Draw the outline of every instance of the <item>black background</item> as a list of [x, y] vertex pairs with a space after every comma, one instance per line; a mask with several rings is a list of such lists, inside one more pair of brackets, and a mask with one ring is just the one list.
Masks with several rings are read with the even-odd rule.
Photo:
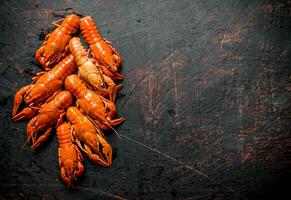
[[[120, 0], [108, 1], [104, 0], [90, 1], [73, 0], [59, 1], [15, 1], [1, 0], [0, 17], [0, 114], [1, 118], [0, 147], [0, 197], [10, 199], [53, 199], [114, 199], [118, 198], [141, 199], [278, 199], [289, 192], [291, 154], [290, 121], [290, 65], [291, 43], [290, 31], [291, 1], [222, 0]], [[122, 139], [111, 133], [105, 135], [114, 149], [113, 167], [109, 169], [94, 165], [85, 157], [85, 174], [77, 181], [78, 190], [69, 190], [59, 179], [56, 135], [45, 145], [34, 153], [28, 145], [20, 152], [26, 136], [25, 131], [26, 122], [11, 123], [11, 111], [15, 92], [21, 87], [30, 83], [33, 75], [42, 69], [34, 65], [33, 52], [42, 44], [43, 32], [52, 27], [50, 22], [72, 12], [93, 17], [103, 36], [112, 42], [122, 56], [123, 60], [122, 72], [126, 78], [123, 82], [124, 88], [119, 94], [117, 102], [119, 115], [126, 117], [127, 121], [117, 129]]]

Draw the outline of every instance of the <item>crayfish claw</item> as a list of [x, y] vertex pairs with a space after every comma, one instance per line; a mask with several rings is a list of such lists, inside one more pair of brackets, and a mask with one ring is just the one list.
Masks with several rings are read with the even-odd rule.
[[113, 166], [112, 165], [112, 149], [110, 145], [108, 144], [106, 145], [102, 148], [102, 153], [106, 159], [109, 167]]
[[99, 164], [105, 167], [111, 167], [111, 165], [103, 158], [97, 154], [96, 153], [92, 153], [91, 149], [86, 145], [85, 144], [85, 148], [86, 152], [85, 152], [90, 160], [96, 164]]
[[37, 140], [38, 141], [33, 142], [33, 145], [30, 147], [34, 150], [40, 146], [41, 144], [47, 140], [52, 131], [52, 128], [50, 128], [46, 130], [44, 134], [45, 135], [40, 136]]
[[25, 108], [20, 112], [12, 117], [12, 120], [16, 122], [17, 121], [22, 120], [29, 119], [33, 117], [34, 117], [38, 110], [30, 107], [27, 107]]
[[101, 152], [102, 154], [105, 158], [109, 167], [111, 167], [112, 163], [112, 149], [110, 144], [108, 143], [107, 142], [103, 137], [97, 134], [97, 136], [98, 140], [102, 147], [102, 152]]
[[20, 105], [21, 105], [23, 101], [23, 97], [28, 93], [32, 86], [33, 85], [28, 85], [26, 86], [25, 86], [18, 91], [17, 92], [15, 95], [14, 99], [14, 103], [13, 107], [12, 116], [13, 117], [15, 116], [18, 110]]

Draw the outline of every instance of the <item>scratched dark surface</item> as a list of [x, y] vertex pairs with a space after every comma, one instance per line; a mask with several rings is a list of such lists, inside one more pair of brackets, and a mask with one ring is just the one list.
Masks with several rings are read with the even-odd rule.
[[[225, 0], [171, 0], [165, 1], [157, 0], [71, 1], [15, 1], [1, 0], [0, 17], [0, 114], [1, 118], [0, 149], [0, 199], [176, 199], [278, 199], [284, 195], [290, 195], [290, 174], [291, 170], [290, 103], [291, 5], [291, 1]], [[72, 12], [93, 16], [103, 36], [110, 40], [123, 57], [122, 73], [127, 77], [123, 82], [124, 86], [118, 97], [119, 115], [127, 118], [126, 122], [117, 129], [122, 139], [113, 134], [107, 134], [107, 138], [114, 149], [113, 167], [109, 169], [94, 165], [85, 158], [85, 174], [77, 181], [78, 190], [69, 190], [59, 179], [56, 136], [51, 137], [50, 141], [35, 153], [27, 146], [20, 152], [21, 148], [25, 141], [25, 127], [27, 122], [12, 123], [10, 116], [14, 94], [21, 87], [30, 83], [32, 76], [41, 70], [34, 65], [33, 52], [42, 44], [40, 33], [51, 27], [50, 22]]]

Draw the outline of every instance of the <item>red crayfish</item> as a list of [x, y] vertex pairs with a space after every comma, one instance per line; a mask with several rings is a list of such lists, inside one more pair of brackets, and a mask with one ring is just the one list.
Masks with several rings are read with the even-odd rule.
[[100, 34], [97, 28], [94, 24], [94, 23], [93, 19], [89, 16], [80, 19], [80, 27], [82, 35], [88, 45], [89, 45], [92, 52], [93, 57], [100, 63], [101, 70], [102, 70], [104, 74], [108, 76], [114, 80], [122, 80], [125, 78], [117, 71], [119, 71], [121, 63], [121, 56], [118, 54], [116, 49], [112, 47], [111, 43], [103, 38]]
[[105, 139], [101, 130], [96, 126], [84, 115], [81, 112], [77, 107], [69, 107], [67, 110], [67, 118], [71, 125], [72, 123], [73, 133], [77, 144], [81, 150], [87, 154], [90, 160], [97, 164], [100, 164], [106, 167], [111, 167], [112, 163], [112, 149]]
[[73, 143], [72, 132], [72, 127], [66, 122], [64, 122], [64, 123], [58, 126], [56, 132], [58, 140], [59, 146], [58, 150], [59, 164], [61, 175], [62, 180], [69, 186], [73, 185], [73, 181], [80, 176], [81, 176], [84, 170], [83, 163], [82, 165], [83, 160], [82, 156], [76, 145]]
[[[35, 55], [36, 60], [47, 70], [49, 70], [50, 69], [52, 65], [56, 64], [61, 58], [65, 56], [66, 52], [66, 48], [73, 34], [78, 30], [79, 26], [79, 17], [73, 14], [68, 16], [64, 19], [58, 20], [52, 23], [58, 27], [51, 33], [47, 35], [43, 44], [40, 48], [36, 50]], [[60, 21], [63, 20], [62, 24], [60, 25], [56, 23]]]
[[[34, 149], [41, 145], [41, 143], [42, 143], [47, 140], [53, 129], [53, 127], [56, 123], [56, 127], [57, 127], [62, 123], [64, 115], [66, 114], [66, 108], [67, 108], [71, 105], [73, 101], [73, 97], [70, 92], [66, 91], [62, 91], [57, 94], [53, 100], [49, 102], [44, 104], [40, 109], [35, 117], [30, 120], [27, 126], [27, 143], [33, 142], [32, 143], [32, 149]], [[37, 133], [43, 131], [45, 133], [38, 138], [37, 137]]]

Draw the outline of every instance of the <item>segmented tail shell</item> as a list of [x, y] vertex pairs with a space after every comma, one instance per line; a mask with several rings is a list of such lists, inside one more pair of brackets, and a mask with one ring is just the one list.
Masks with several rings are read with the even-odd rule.
[[82, 35], [84, 38], [86, 42], [86, 43], [90, 45], [95, 43], [102, 38], [97, 28], [94, 23], [93, 19], [89, 16], [87, 16], [85, 17], [80, 19], [80, 27]]
[[79, 17], [77, 15], [71, 14], [73, 15], [68, 15], [64, 20], [61, 25], [61, 27], [65, 28], [68, 32], [68, 34], [72, 34], [76, 32], [77, 32], [78, 28], [79, 28], [80, 22]]
[[75, 37], [71, 39], [69, 43], [69, 48], [75, 60], [79, 66], [83, 64], [87, 59], [88, 58], [87, 53], [85, 49], [80, 40], [80, 38], [76, 37]]
[[66, 145], [67, 144], [73, 143], [72, 142], [71, 130], [71, 126], [70, 124], [65, 122], [66, 123], [61, 124], [57, 129], [56, 132], [58, 140], [60, 147], [62, 147]]

